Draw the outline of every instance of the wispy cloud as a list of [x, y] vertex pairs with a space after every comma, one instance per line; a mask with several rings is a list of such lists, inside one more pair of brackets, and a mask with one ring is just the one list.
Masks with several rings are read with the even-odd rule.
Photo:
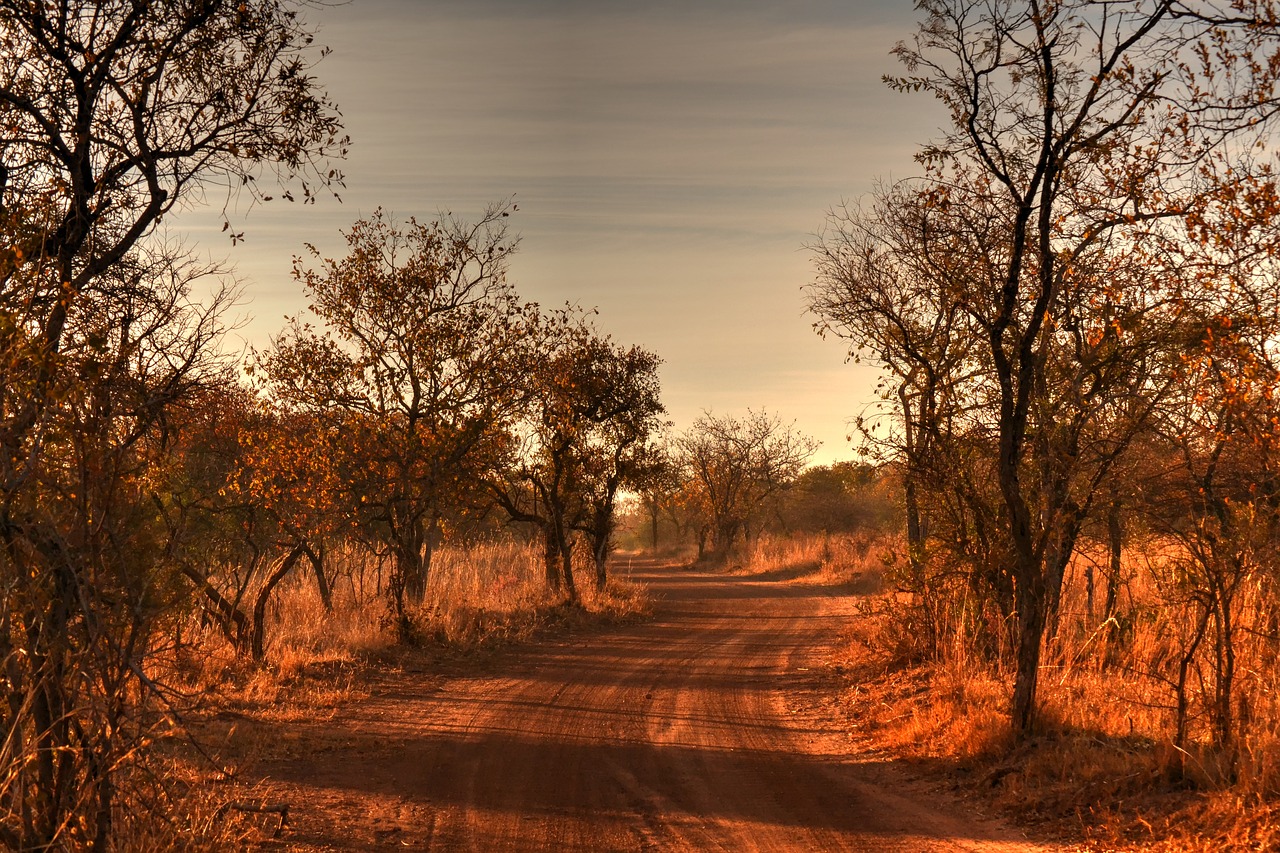
[[[869, 190], [876, 176], [914, 173], [911, 155], [942, 120], [930, 101], [893, 94], [879, 82], [896, 68], [888, 50], [910, 32], [911, 9], [903, 2], [585, 2], [364, 0], [312, 13], [333, 53], [316, 71], [343, 108], [354, 141], [344, 205], [322, 204], [315, 210], [267, 206], [248, 218], [249, 242], [231, 254], [255, 285], [257, 322], [246, 334], [263, 341], [282, 315], [304, 304], [287, 277], [289, 255], [306, 239], [339, 251], [338, 229], [380, 205], [402, 216], [428, 216], [443, 207], [465, 215], [514, 192], [523, 210], [513, 223], [526, 237], [513, 276], [529, 298], [601, 306], [601, 325], [624, 339], [657, 348], [669, 362], [664, 372], [675, 417], [686, 424], [703, 404], [725, 409], [752, 406], [807, 413], [802, 427], [821, 434], [833, 455], [840, 454], [845, 420], [859, 405], [849, 385], [867, 378], [842, 366], [843, 349], [812, 335], [799, 291], [810, 275], [802, 245], [833, 203]], [[183, 223], [202, 234], [214, 230], [211, 217], [190, 216]]]

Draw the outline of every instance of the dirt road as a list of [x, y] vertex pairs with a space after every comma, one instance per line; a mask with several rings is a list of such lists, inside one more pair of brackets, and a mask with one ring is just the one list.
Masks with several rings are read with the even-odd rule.
[[652, 620], [571, 637], [517, 651], [477, 674], [437, 679], [410, 672], [393, 674], [333, 719], [309, 722], [292, 735], [307, 746], [292, 756], [261, 761], [262, 792], [291, 803], [291, 827], [273, 847], [294, 850], [412, 849], [521, 851], [730, 850], [977, 851], [1007, 853], [1040, 849], [1017, 841], [1016, 834], [973, 819], [886, 764], [859, 756], [817, 708], [818, 671], [848, 614], [848, 599], [827, 588], [706, 574], [639, 560], [629, 568], [633, 578], [649, 585], [657, 601]]

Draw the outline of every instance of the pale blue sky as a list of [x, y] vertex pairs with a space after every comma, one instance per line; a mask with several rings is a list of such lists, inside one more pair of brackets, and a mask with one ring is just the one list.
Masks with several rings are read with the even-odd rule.
[[218, 232], [222, 218], [205, 211], [182, 215], [175, 224], [209, 252], [232, 262], [245, 282], [250, 320], [240, 335], [258, 347], [306, 302], [289, 274], [291, 257], [308, 240], [330, 254], [341, 252], [340, 229], [381, 205], [399, 217], [431, 218], [440, 209], [471, 217], [488, 203], [514, 195], [520, 210], [511, 224], [524, 237], [510, 276], [524, 297], [552, 306], [568, 301], [600, 309], [599, 326], [621, 342], [642, 344], [663, 356], [664, 397], [677, 428], [687, 427], [703, 408], [727, 414], [765, 406], [823, 442], [819, 462], [852, 457], [845, 423], [873, 399], [873, 374], [845, 363], [843, 346], [814, 335], [800, 289], [812, 276], [804, 243], [820, 228], [827, 208], [870, 191], [874, 181], [917, 174], [911, 155], [942, 123], [941, 109], [925, 97], [894, 94], [879, 79], [898, 70], [889, 49], [912, 33], [914, 12], [909, 2], [719, 0], [715, 2], [590, 2], [355, 0], [348, 4], [308, 12], [322, 42], [334, 50], [316, 72], [342, 109], [353, 141], [342, 205], [329, 198], [307, 207], [276, 201], [232, 218], [247, 240], [232, 248]]

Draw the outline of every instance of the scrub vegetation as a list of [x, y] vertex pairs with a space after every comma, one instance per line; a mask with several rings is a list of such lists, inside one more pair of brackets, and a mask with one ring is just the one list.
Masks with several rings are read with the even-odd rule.
[[704, 414], [681, 433], [665, 420], [657, 354], [601, 333], [593, 311], [527, 302], [510, 281], [515, 204], [499, 201], [476, 217], [397, 221], [379, 210], [349, 226], [340, 258], [300, 245], [292, 273], [310, 306], [247, 358], [222, 348], [238, 292], [228, 273], [165, 237], [163, 218], [188, 206], [301, 203], [341, 189], [347, 143], [340, 114], [317, 79], [305, 0], [0, 0], [0, 714], [0, 846], [18, 850], [228, 849], [287, 819], [287, 804], [231, 798], [204, 783], [235, 776], [213, 748], [227, 718], [243, 712], [286, 725], [358, 698], [378, 671], [451, 661], [465, 668], [494, 648], [645, 614], [646, 591], [618, 574], [618, 547], [676, 553], [703, 579], [832, 586], [858, 603], [845, 659], [834, 662], [848, 724], [872, 743], [967, 776], [1005, 805], [1061, 823], [1100, 848], [1273, 849], [1280, 844], [1280, 285], [1280, 198], [1268, 145], [1280, 103], [1280, 12], [1268, 0], [919, 1], [919, 33], [895, 50], [906, 69], [893, 88], [936, 96], [950, 111], [952, 126], [918, 154], [924, 175], [835, 210], [812, 246], [817, 275], [806, 291], [816, 328], [882, 369], [881, 406], [858, 419], [864, 461], [811, 466], [817, 444], [776, 413]]
[[[894, 592], [878, 601], [864, 639], [889, 667], [923, 667], [899, 686], [893, 730], [914, 751], [994, 764], [985, 781], [1012, 801], [1041, 799], [1086, 819], [1131, 811], [1130, 822], [1171, 849], [1274, 848], [1280, 713], [1275, 701], [1280, 631], [1277, 464], [1280, 304], [1276, 259], [1279, 207], [1271, 154], [1280, 35], [1270, 3], [977, 3], [966, 0], [922, 0], [918, 35], [895, 49], [906, 69], [891, 87], [933, 95], [949, 109], [952, 125], [917, 156], [925, 174], [834, 211], [812, 247], [818, 274], [808, 293], [818, 328], [884, 369], [883, 406], [861, 419], [867, 449], [902, 471], [905, 538], [886, 575]], [[1168, 820], [1144, 814], [1143, 795], [1176, 790], [1187, 802]]]
[[[378, 212], [347, 230], [348, 255], [333, 261], [307, 249], [294, 271], [312, 306], [244, 364], [221, 349], [236, 289], [227, 283], [206, 301], [193, 294], [227, 275], [162, 236], [164, 215], [226, 192], [226, 204], [302, 201], [341, 187], [346, 142], [339, 113], [311, 74], [312, 36], [293, 1], [0, 3], [0, 541], [4, 723], [0, 749], [0, 845], [17, 850], [157, 848], [208, 836], [215, 849], [227, 804], [214, 804], [203, 822], [174, 765], [189, 721], [227, 679], [280, 685], [292, 673], [343, 665], [393, 643], [472, 646], [594, 613], [642, 609], [640, 594], [607, 578], [616, 501], [639, 475], [662, 416], [655, 354], [610, 341], [580, 309], [546, 310], [520, 299], [505, 277], [516, 241], [504, 227], [515, 206], [498, 203], [472, 224], [445, 215], [429, 224], [393, 222]], [[574, 542], [590, 542], [590, 590], [575, 581]]]

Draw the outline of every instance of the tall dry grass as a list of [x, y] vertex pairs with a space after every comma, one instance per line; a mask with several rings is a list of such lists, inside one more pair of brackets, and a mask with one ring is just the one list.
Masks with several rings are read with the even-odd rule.
[[[1177, 706], [1173, 663], [1188, 650], [1191, 616], [1180, 589], [1167, 584], [1170, 544], [1151, 545], [1126, 557], [1120, 605], [1111, 621], [1103, 621], [1098, 599], [1090, 609], [1084, 577], [1096, 555], [1081, 553], [1068, 575], [1057, 633], [1047, 643], [1040, 678], [1039, 728], [1034, 739], [1018, 743], [1011, 734], [1009, 708], [1012, 673], [1008, 659], [960, 628], [974, 625], [962, 589], [950, 596], [950, 609], [934, 614], [946, 639], [930, 656], [923, 655], [920, 643], [921, 598], [892, 588], [864, 597], [842, 664], [854, 674], [844, 689], [844, 704], [855, 725], [877, 745], [958, 774], [1012, 813], [1056, 823], [1062, 830], [1083, 835], [1092, 849], [1181, 851], [1280, 850], [1280, 694], [1270, 588], [1261, 581], [1243, 589], [1233, 611], [1239, 631], [1235, 651], [1240, 676], [1235, 699], [1242, 721], [1237, 749], [1226, 755], [1214, 746], [1208, 709], [1213, 693], [1212, 661], [1198, 654], [1187, 678], [1188, 730], [1184, 745], [1174, 743]], [[889, 556], [901, 550], [886, 542], [881, 551]]]
[[[648, 605], [645, 589], [623, 577], [612, 578], [604, 590], [596, 590], [586, 571], [579, 569], [580, 605], [569, 609], [547, 587], [539, 548], [516, 540], [441, 547], [434, 554], [423, 601], [409, 611], [421, 645], [460, 652], [530, 638], [540, 630], [567, 620], [617, 619], [645, 613]], [[393, 652], [398, 642], [389, 620], [385, 591], [386, 565], [357, 549], [346, 549], [332, 556], [329, 568], [332, 578], [331, 610], [325, 608], [312, 575], [298, 570], [276, 588], [267, 609], [266, 666], [250, 673], [260, 684], [282, 685], [300, 676], [315, 675], [341, 686], [343, 679], [331, 677]], [[189, 666], [198, 662], [197, 680], [206, 685], [245, 670], [245, 663], [215, 627], [194, 616], [184, 628], [184, 657]], [[257, 593], [251, 586], [248, 599]]]
[[802, 580], [826, 584], [841, 584], [856, 583], [878, 588], [886, 555], [884, 537], [871, 532], [856, 531], [849, 533], [817, 535], [803, 534], [791, 536], [767, 533], [753, 539], [747, 545], [741, 560], [733, 566], [735, 573], [763, 579]]
[[623, 576], [613, 578], [604, 590], [596, 591], [587, 571], [581, 571], [581, 604], [569, 608], [547, 590], [539, 549], [525, 543], [505, 541], [439, 549], [434, 556], [423, 603], [411, 612], [419, 641], [411, 649], [398, 644], [385, 597], [386, 568], [354, 548], [331, 554], [332, 610], [324, 607], [314, 577], [300, 570], [277, 586], [267, 612], [265, 665], [256, 665], [231, 645], [218, 629], [194, 615], [174, 628], [176, 636], [162, 638], [163, 649], [153, 657], [151, 677], [166, 688], [173, 701], [164, 720], [156, 720], [156, 747], [171, 762], [165, 778], [155, 780], [155, 820], [142, 813], [121, 832], [118, 849], [128, 851], [245, 849], [270, 838], [280, 827], [280, 815], [232, 807], [255, 798], [236, 781], [240, 772], [296, 722], [330, 715], [366, 694], [372, 677], [410, 664], [419, 672], [444, 659], [446, 669], [466, 666], [474, 653], [564, 629], [633, 618], [648, 611], [647, 590]]

